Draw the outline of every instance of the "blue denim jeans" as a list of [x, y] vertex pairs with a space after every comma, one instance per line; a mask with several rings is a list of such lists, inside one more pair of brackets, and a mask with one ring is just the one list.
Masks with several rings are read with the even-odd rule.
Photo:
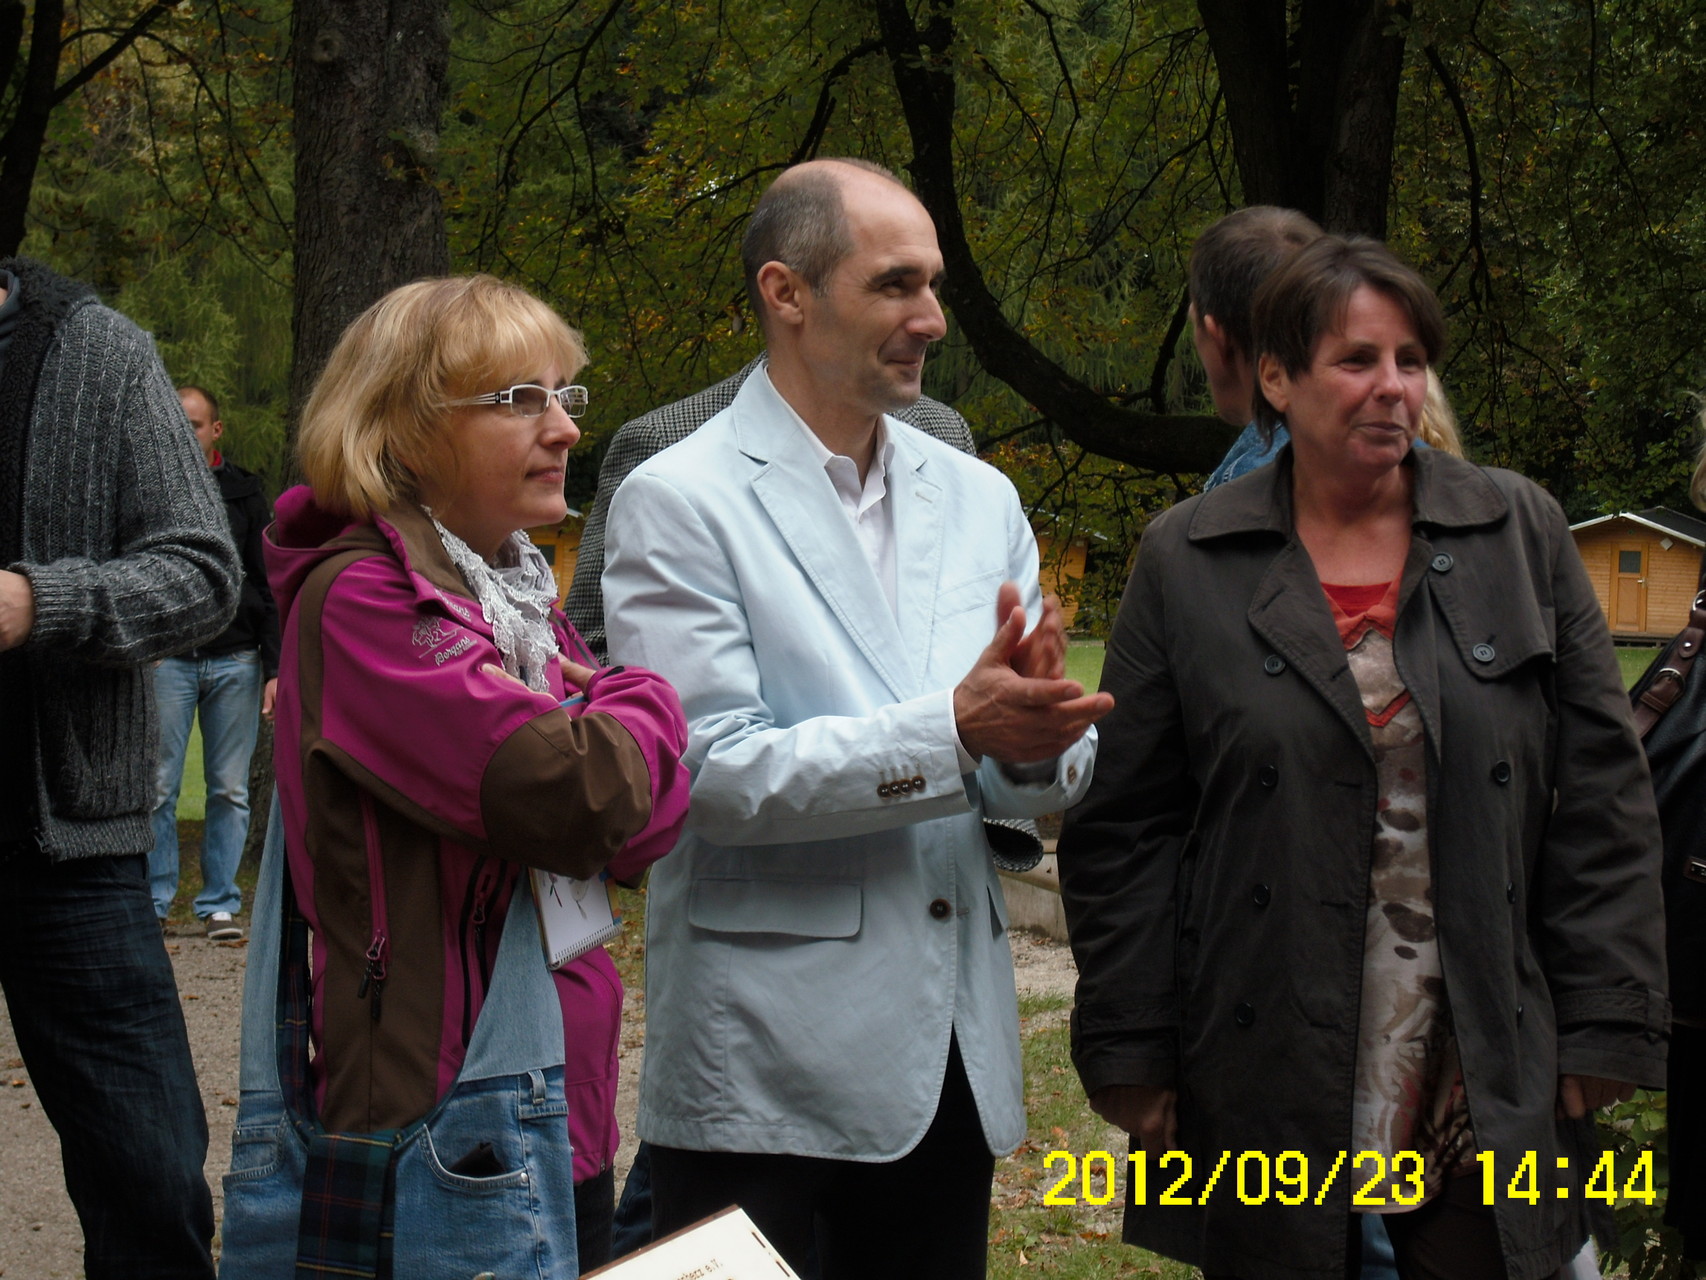
[[177, 804], [192, 722], [199, 713], [206, 787], [206, 816], [201, 855], [202, 888], [194, 901], [194, 913], [203, 919], [216, 912], [237, 913], [242, 902], [235, 879], [250, 821], [248, 789], [250, 763], [257, 737], [263, 680], [258, 650], [245, 650], [217, 656], [167, 658], [156, 666], [155, 683], [160, 725], [160, 758], [152, 820], [155, 844], [148, 861], [155, 915], [164, 918], [177, 891], [179, 871]]
[[150, 902], [143, 856], [85, 858], [53, 864], [33, 850], [0, 862], [0, 983], [26, 1068], [61, 1142], [65, 1182], [85, 1233], [85, 1271], [90, 1280], [194, 1277], [211, 1280], [212, 1205], [203, 1170], [209, 1136], [172, 970]]
[[[557, 1278], [578, 1276], [573, 1162], [563, 1084], [563, 1031], [555, 985], [543, 964], [535, 908], [519, 887], [508, 910], [491, 983], [460, 1073], [450, 1092], [423, 1122], [410, 1127], [393, 1167], [395, 1216], [393, 1275], [402, 1278], [495, 1275]], [[244, 987], [239, 1106], [233, 1136], [231, 1172], [225, 1174], [222, 1273], [228, 1280], [293, 1280], [308, 1146], [301, 1126], [286, 1107], [279, 1066], [279, 982], [285, 860], [279, 804], [275, 796], [257, 889]], [[503, 1172], [473, 1177], [452, 1168], [484, 1143]]]

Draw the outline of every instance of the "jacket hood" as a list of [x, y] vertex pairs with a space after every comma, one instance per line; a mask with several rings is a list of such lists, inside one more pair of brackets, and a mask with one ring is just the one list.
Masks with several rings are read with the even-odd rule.
[[421, 598], [456, 596], [460, 602], [449, 607], [467, 622], [469, 606], [484, 622], [476, 597], [448, 555], [429, 518], [416, 506], [404, 505], [365, 521], [326, 509], [317, 502], [309, 485], [298, 485], [286, 491], [275, 505], [275, 520], [265, 534], [265, 555], [268, 577], [282, 618], [288, 618], [296, 594], [316, 567], [325, 560], [348, 550], [362, 549], [394, 555], [409, 573]]

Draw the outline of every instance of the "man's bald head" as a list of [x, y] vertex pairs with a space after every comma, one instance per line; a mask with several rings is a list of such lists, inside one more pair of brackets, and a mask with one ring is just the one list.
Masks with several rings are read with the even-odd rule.
[[894, 184], [911, 199], [911, 194], [891, 171], [870, 161], [853, 158], [824, 158], [793, 166], [783, 172], [762, 195], [746, 229], [742, 243], [743, 270], [749, 301], [762, 326], [766, 321], [766, 310], [757, 286], [758, 273], [767, 262], [780, 261], [795, 271], [815, 294], [821, 296], [836, 265], [852, 250], [842, 187], [866, 174]]

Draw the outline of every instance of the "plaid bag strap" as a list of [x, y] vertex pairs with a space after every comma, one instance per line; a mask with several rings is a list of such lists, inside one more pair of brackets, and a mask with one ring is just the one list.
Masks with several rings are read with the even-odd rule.
[[331, 1276], [354, 1280], [390, 1280], [393, 1254], [394, 1167], [399, 1131], [387, 1130], [370, 1133], [328, 1133], [317, 1120], [309, 1069], [309, 929], [286, 868], [282, 890], [283, 922], [276, 1013], [279, 1082], [284, 1102], [308, 1147], [299, 1218], [295, 1273], [298, 1280]]

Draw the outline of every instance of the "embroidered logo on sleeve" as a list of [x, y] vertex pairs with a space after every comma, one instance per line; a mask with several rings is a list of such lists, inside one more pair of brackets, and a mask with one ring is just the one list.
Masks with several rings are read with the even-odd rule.
[[416, 622], [411, 634], [411, 643], [419, 656], [424, 657], [431, 652], [435, 665], [441, 666], [447, 661], [472, 648], [475, 643], [474, 637], [454, 625], [437, 618], [422, 618]]

